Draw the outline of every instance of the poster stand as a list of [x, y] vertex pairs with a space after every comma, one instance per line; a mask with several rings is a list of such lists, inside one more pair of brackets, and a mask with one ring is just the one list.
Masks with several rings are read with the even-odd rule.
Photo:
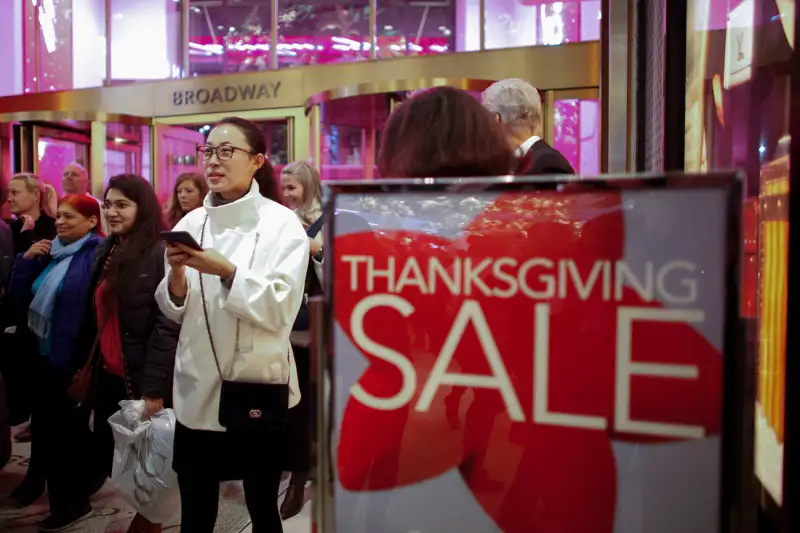
[[[649, 239], [662, 239], [658, 246], [646, 248], [651, 251], [669, 247], [698, 254], [699, 265], [705, 265], [704, 284], [717, 277], [719, 290], [703, 304], [705, 316], [718, 316], [720, 336], [719, 351], [723, 362], [716, 377], [721, 383], [718, 398], [710, 397], [700, 405], [701, 411], [707, 407], [706, 403], [720, 402], [721, 408], [716, 412], [720, 419], [718, 437], [709, 438], [710, 443], [717, 442], [715, 454], [719, 461], [717, 472], [720, 477], [710, 480], [718, 497], [708, 501], [705, 509], [698, 504], [684, 518], [684, 525], [709, 524], [709, 515], [719, 533], [750, 533], [756, 502], [752, 460], [755, 404], [755, 363], [753, 357], [746, 357], [739, 311], [739, 296], [741, 245], [741, 177], [734, 173], [715, 173], [699, 175], [674, 174], [613, 176], [591, 179], [536, 177], [503, 177], [487, 179], [428, 179], [369, 182], [342, 182], [329, 185], [325, 210], [327, 219], [326, 230], [325, 300], [313, 302], [315, 354], [317, 372], [319, 421], [318, 426], [319, 445], [314, 519], [316, 531], [327, 533], [360, 533], [354, 521], [343, 528], [342, 513], [356, 513], [354, 506], [364, 497], [367, 516], [375, 510], [377, 500], [368, 493], [385, 495], [377, 520], [367, 517], [363, 531], [371, 533], [418, 530], [433, 533], [453, 530], [456, 524], [442, 524], [441, 519], [426, 522], [427, 528], [412, 529], [405, 521], [394, 522], [398, 516], [425, 512], [418, 506], [403, 513], [398, 502], [413, 502], [416, 489], [424, 500], [428, 483], [435, 483], [455, 472], [450, 467], [437, 470], [436, 477], [421, 473], [415, 481], [415, 462], [410, 466], [392, 465], [391, 475], [384, 480], [376, 481], [382, 467], [386, 473], [387, 456], [360, 464], [372, 451], [366, 447], [362, 450], [358, 448], [371, 437], [359, 434], [365, 441], [342, 436], [342, 419], [348, 417], [348, 431], [362, 423], [382, 436], [392, 438], [393, 429], [386, 424], [384, 414], [402, 411], [398, 403], [386, 408], [386, 397], [371, 393], [368, 386], [357, 383], [367, 370], [353, 342], [364, 349], [358, 340], [364, 336], [390, 333], [397, 339], [412, 338], [425, 332], [410, 326], [405, 329], [399, 315], [411, 316], [411, 308], [394, 315], [397, 322], [389, 321], [384, 314], [379, 322], [368, 323], [362, 303], [372, 294], [359, 300], [366, 292], [354, 300], [357, 287], [356, 274], [360, 266], [370, 265], [375, 257], [359, 258], [354, 254], [384, 253], [382, 248], [404, 239], [414, 247], [417, 238], [422, 250], [449, 248], [445, 241], [431, 241], [429, 237], [466, 233], [468, 239], [484, 239], [484, 243], [493, 240], [500, 248], [493, 249], [501, 256], [505, 237], [510, 244], [529, 243], [527, 239], [519, 242], [509, 229], [519, 220], [530, 222], [526, 230], [557, 227], [552, 224], [568, 222], [583, 228], [577, 232], [573, 252], [578, 253], [587, 246], [598, 246], [600, 250], [609, 249], [602, 240], [591, 241], [585, 236], [598, 220], [605, 220], [604, 208], [625, 220], [625, 254], [623, 262]], [[417, 407], [406, 411], [407, 418], [395, 441], [405, 449], [392, 451], [388, 462], [401, 462], [414, 454], [408, 450], [411, 437], [418, 428], [414, 417], [423, 412], [427, 417], [423, 423], [442, 423], [444, 415], [438, 422], [425, 411], [425, 405], [430, 406], [437, 393], [436, 386], [429, 386], [444, 351], [444, 347], [432, 369], [429, 361], [424, 369], [418, 362], [408, 361], [419, 378], [413, 397]], [[480, 506], [468, 498], [463, 505], [476, 507], [475, 516], [485, 511], [482, 524], [492, 524], [493, 515], [495, 529], [482, 528], [478, 520], [470, 523], [464, 533], [499, 530], [510, 533], [524, 530], [523, 522], [529, 518], [524, 510], [518, 514], [516, 523], [492, 514], [492, 504], [486, 492], [475, 491], [474, 473], [464, 474], [472, 467], [462, 462], [458, 468]], [[648, 468], [663, 468], [664, 464], [643, 462], [631, 470], [621, 461], [619, 447], [615, 445], [616, 462], [615, 481], [609, 487], [620, 503], [626, 496], [626, 485], [631, 479], [648, 478], [653, 486], [660, 483]], [[365, 283], [373, 285], [374, 293], [404, 295], [396, 279], [380, 289], [380, 275], [389, 280], [395, 275], [393, 258], [399, 261], [404, 257], [395, 250], [384, 257], [383, 270], [374, 270]], [[626, 531], [653, 531], [650, 521], [676, 520], [680, 517], [650, 516], [640, 512], [627, 517], [612, 504], [610, 524], [628, 519]], [[549, 206], [564, 200], [568, 216], [550, 214], [555, 218], [540, 226]], [[689, 218], [698, 223], [693, 232], [677, 236], [672, 228]], [[621, 419], [620, 389], [616, 388], [616, 411], [608, 421], [618, 426]], [[560, 414], [548, 412], [547, 407], [531, 416], [543, 427], [548, 427], [548, 422], [541, 423], [544, 415], [554, 415], [552, 426]], [[431, 452], [423, 451], [422, 462], [427, 466], [426, 456], [435, 455], [438, 436], [427, 442]], [[637, 241], [631, 236], [644, 227], [652, 229], [661, 224], [661, 230], [641, 234], [645, 241]], [[530, 408], [528, 397], [524, 397], [519, 417], [526, 417]], [[362, 330], [355, 335], [348, 324], [356, 324], [355, 315], [360, 316]], [[458, 384], [454, 374], [448, 374], [439, 384]], [[409, 377], [395, 358], [395, 378], [400, 374]], [[395, 380], [393, 388], [383, 389], [385, 394], [397, 399], [389, 390], [396, 391], [398, 385]], [[479, 383], [473, 372], [463, 383]], [[549, 335], [551, 345], [564, 337], [560, 335]], [[617, 428], [615, 437], [625, 439], [625, 430]], [[508, 399], [502, 387], [490, 386], [499, 394]], [[413, 340], [403, 340], [400, 344], [411, 350]], [[675, 485], [669, 498], [685, 489]], [[506, 224], [504, 233], [495, 231], [500, 222]], [[700, 376], [711, 374], [698, 363]], [[513, 317], [515, 303], [509, 303], [507, 310]], [[541, 371], [539, 355], [535, 355], [537, 373]], [[508, 410], [511, 421], [518, 420], [513, 409]], [[708, 205], [708, 210], [697, 209], [690, 213], [691, 207]], [[460, 480], [445, 486], [458, 490]], [[602, 203], [610, 198], [616, 199], [612, 207]], [[511, 376], [518, 376], [518, 369], [509, 366]], [[587, 510], [576, 504], [574, 511], [578, 514]], [[450, 359], [438, 369], [448, 371]], [[425, 216], [416, 216], [423, 207], [428, 210]], [[392, 274], [386, 275], [385, 265], [390, 263]], [[403, 495], [390, 502], [392, 496], [402, 490]], [[393, 361], [384, 350], [383, 362]], [[367, 403], [376, 408], [371, 411], [362, 409]], [[373, 241], [357, 241], [366, 234]], [[420, 392], [425, 376], [427, 392]], [[447, 440], [449, 433], [441, 432], [441, 441]], [[497, 378], [496, 367], [491, 365], [492, 375]], [[453, 249], [449, 249], [449, 260], [455, 257]], [[496, 336], [498, 345], [504, 342], [502, 336]], [[658, 494], [651, 486], [646, 494]], [[565, 518], [550, 516], [556, 523]], [[368, 421], [360, 416], [369, 416], [379, 413]], [[361, 366], [352, 366], [355, 360], [362, 361]], [[634, 384], [630, 391], [643, 390]], [[671, 404], [664, 403], [663, 408], [670, 410]], [[389, 218], [395, 226], [384, 224]], [[557, 366], [557, 357], [549, 364]], [[550, 385], [556, 385], [550, 373]], [[479, 339], [484, 349], [489, 345]], [[429, 524], [439, 523], [438, 530]], [[598, 509], [600, 516], [608, 512]], [[545, 331], [536, 329], [536, 336]], [[633, 413], [638, 407], [631, 403]], [[710, 247], [719, 252], [709, 253]], [[529, 514], [537, 514], [532, 507]], [[506, 213], [498, 219], [497, 213]], [[540, 316], [537, 303], [537, 321]], [[409, 383], [402, 381], [403, 389]], [[507, 438], [514, 439], [512, 431]], [[398, 273], [402, 266], [397, 262]], [[539, 206], [539, 212], [531, 206]], [[374, 341], [371, 350], [376, 351]], [[536, 387], [543, 385], [537, 380]], [[357, 395], [360, 401], [352, 400]], [[605, 257], [602, 251], [598, 257]], [[480, 218], [482, 225], [476, 223]]]

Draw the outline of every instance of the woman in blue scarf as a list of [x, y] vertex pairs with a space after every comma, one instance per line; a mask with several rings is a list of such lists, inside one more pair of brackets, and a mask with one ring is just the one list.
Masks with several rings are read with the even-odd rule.
[[[38, 343], [37, 380], [39, 386], [32, 410], [32, 455], [36, 456], [37, 468], [42, 465], [49, 496], [51, 515], [40, 524], [40, 531], [59, 531], [91, 514], [92, 510], [88, 502], [90, 489], [85, 471], [89, 462], [88, 452], [91, 440], [88, 410], [77, 408], [66, 392], [76, 371], [72, 356], [80, 331], [83, 312], [90, 287], [90, 271], [95, 249], [103, 238], [99, 231], [100, 210], [97, 202], [87, 195], [69, 195], [62, 199], [58, 208], [56, 222], [57, 237], [53, 241], [42, 240], [35, 243], [14, 264], [9, 292], [19, 316], [19, 323], [27, 325]], [[37, 486], [33, 492], [41, 493], [45, 487]]]

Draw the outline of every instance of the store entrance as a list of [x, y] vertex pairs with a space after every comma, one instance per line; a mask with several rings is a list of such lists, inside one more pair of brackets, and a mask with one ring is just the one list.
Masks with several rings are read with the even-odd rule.
[[64, 194], [62, 183], [63, 174], [68, 165], [76, 164], [85, 168], [91, 179], [90, 192], [100, 195], [109, 177], [120, 173], [132, 173], [144, 175], [149, 178], [150, 158], [150, 133], [149, 120], [138, 117], [120, 117], [118, 122], [99, 122], [75, 120], [66, 120], [49, 122], [39, 121], [23, 121], [10, 124], [10, 135], [7, 140], [10, 158], [3, 166], [5, 171], [13, 173], [28, 172], [36, 174], [47, 184], [52, 186], [60, 195]]
[[416, 91], [422, 90], [441, 85], [455, 86], [471, 92], [476, 98], [480, 98], [480, 93], [491, 84], [492, 80], [451, 79], [440, 78], [408, 80], [399, 79], [381, 83], [345, 86], [316, 94], [307, 100], [306, 107], [311, 129], [311, 157], [318, 169], [323, 180], [371, 180], [378, 177], [376, 162], [381, 140], [381, 135], [389, 116], [395, 107]]
[[[455, 86], [468, 91], [477, 99], [493, 81], [468, 79], [433, 79], [429, 80], [395, 80], [386, 84], [343, 87], [315, 95], [306, 102], [312, 134], [311, 144], [312, 160], [317, 162], [322, 180], [370, 180], [378, 177], [376, 161], [380, 147], [381, 133], [392, 109], [417, 91], [440, 85]], [[543, 117], [542, 132], [544, 139], [562, 153], [580, 174], [589, 176], [600, 174], [600, 116], [599, 93], [597, 88], [541, 91]]]

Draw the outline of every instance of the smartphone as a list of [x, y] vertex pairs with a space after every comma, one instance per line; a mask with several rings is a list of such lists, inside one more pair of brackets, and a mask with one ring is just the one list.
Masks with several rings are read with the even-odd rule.
[[203, 251], [202, 247], [197, 242], [187, 231], [162, 231], [161, 234], [162, 239], [169, 245], [181, 244], [198, 251]]

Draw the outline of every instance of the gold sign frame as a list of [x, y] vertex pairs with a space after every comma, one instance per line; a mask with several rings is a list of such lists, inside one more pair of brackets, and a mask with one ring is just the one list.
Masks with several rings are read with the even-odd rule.
[[[392, 86], [423, 88], [450, 83], [454, 80], [495, 80], [514, 77], [527, 80], [541, 90], [598, 88], [600, 79], [600, 47], [598, 42], [568, 43], [556, 47], [542, 46], [475, 52], [466, 52], [376, 61], [307, 66], [289, 69], [209, 76], [67, 91], [30, 94], [0, 98], [0, 122], [77, 120], [148, 124], [152, 118], [211, 113], [226, 113], [308, 106], [308, 99], [339, 87], [358, 87], [360, 92], [375, 93]], [[569, 65], [569, 68], [554, 68], [554, 65]]]

